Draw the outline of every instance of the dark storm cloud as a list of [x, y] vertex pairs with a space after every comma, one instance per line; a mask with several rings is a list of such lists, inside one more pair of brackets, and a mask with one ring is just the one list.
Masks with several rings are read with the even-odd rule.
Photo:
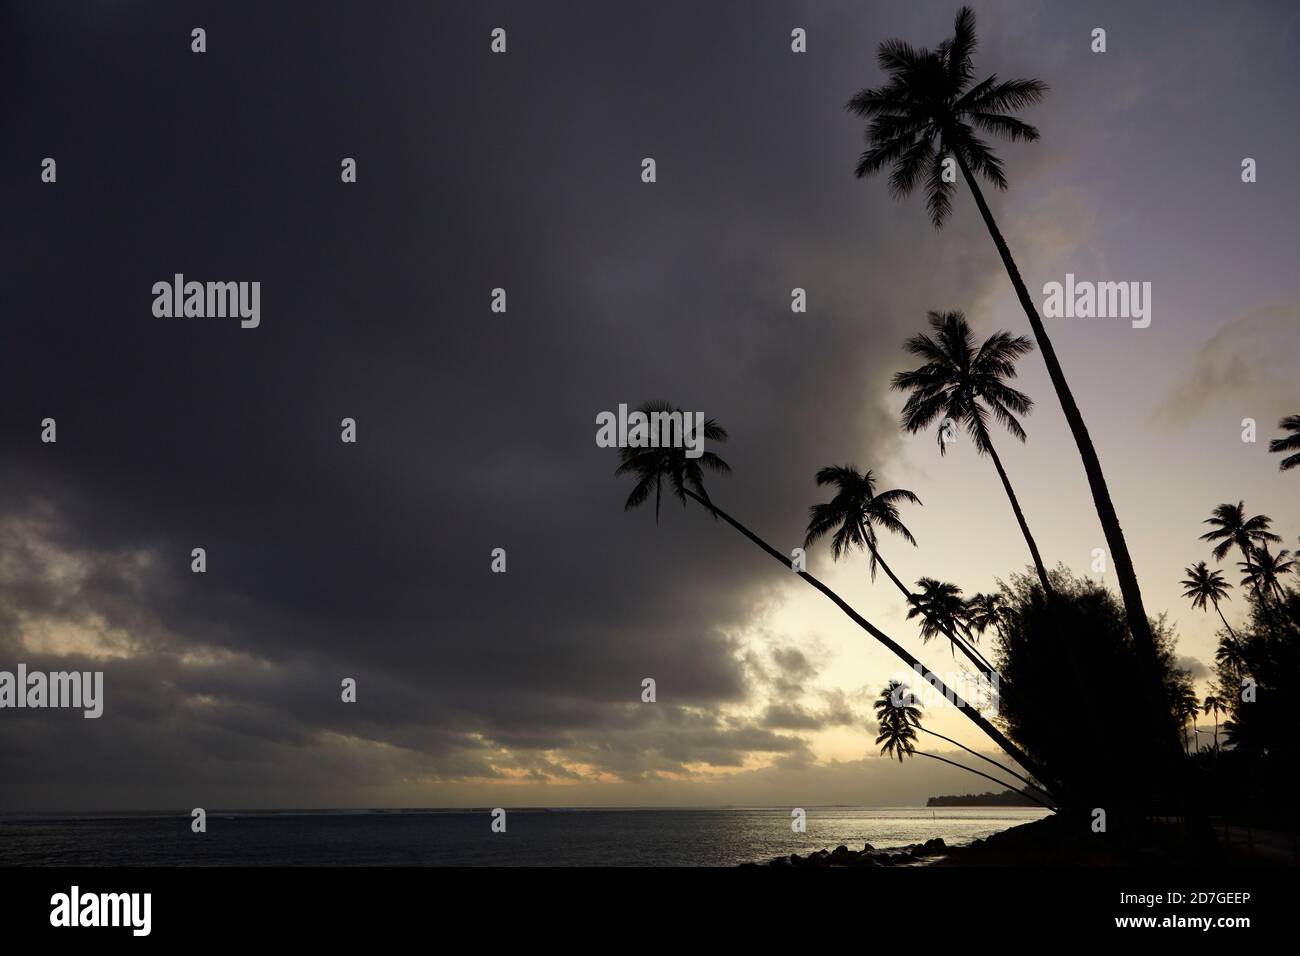
[[[693, 509], [624, 514], [612, 456], [594, 445], [596, 412], [658, 396], [721, 419], [734, 438], [722, 452], [737, 472], [715, 492], [774, 542], [797, 544], [815, 469], [833, 459], [889, 456], [897, 439], [879, 398], [897, 343], [917, 317], [899, 306], [923, 278], [940, 307], [981, 274], [958, 262], [939, 279], [925, 260], [935, 241], [920, 215], [850, 177], [860, 138], [841, 103], [867, 77], [878, 28], [869, 11], [803, 10], [822, 53], [797, 59], [787, 52], [791, 15], [759, 4], [496, 6], [314, 4], [310, 17], [274, 5], [32, 6], [11, 13], [4, 33], [6, 262], [2, 499], [4, 664], [105, 669], [108, 712], [99, 722], [28, 713], [0, 724], [2, 807], [200, 805], [211, 792], [240, 805], [362, 802], [378, 781], [574, 777], [573, 765], [634, 780], [698, 766], [739, 767], [753, 753], [807, 762], [807, 743], [783, 732], [852, 722], [842, 699], [813, 714], [777, 699], [754, 725], [729, 721], [710, 709], [758, 694], [730, 628], [744, 622], [774, 575], [768, 560]], [[190, 279], [261, 281], [263, 323], [152, 317], [150, 286], [180, 271]], [[773, 661], [776, 698], [800, 691], [814, 669], [798, 650], [784, 649]], [[59, 160], [58, 186], [41, 186], [34, 171], [43, 155]], [[509, 27], [509, 55], [487, 55], [488, 29]], [[338, 183], [341, 157], [358, 158], [359, 183]], [[206, 25], [209, 53], [189, 53], [189, 30]], [[789, 312], [792, 287], [809, 289], [809, 315]], [[659, 183], [639, 183], [641, 157], [657, 158]], [[342, 677], [358, 679], [358, 704], [339, 703]], [[57, 418], [58, 444], [40, 444], [38, 422]], [[208, 573], [189, 573], [190, 548], [207, 549]], [[508, 549], [508, 573], [488, 573], [493, 547]], [[338, 441], [344, 415], [359, 422], [356, 446]], [[489, 313], [489, 291], [507, 288], [509, 312]], [[641, 679], [658, 681], [658, 703], [640, 704]]]

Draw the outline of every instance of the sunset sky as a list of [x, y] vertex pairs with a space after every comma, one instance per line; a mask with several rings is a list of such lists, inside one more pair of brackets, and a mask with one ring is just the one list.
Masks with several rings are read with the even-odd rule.
[[[870, 701], [901, 665], [813, 590], [697, 507], [625, 512], [616, 454], [595, 444], [597, 414], [658, 397], [721, 421], [733, 474], [710, 485], [717, 502], [784, 552], [801, 543], [819, 467], [850, 462], [923, 499], [902, 513], [920, 547], [885, 539], [886, 557], [906, 581], [928, 574], [982, 592], [1029, 561], [993, 466], [961, 440], [941, 460], [932, 435], [903, 436], [890, 376], [916, 364], [900, 347], [933, 310], [964, 310], [978, 334], [1030, 331], [969, 194], [960, 188], [949, 225], [935, 233], [920, 198], [894, 201], [884, 178], [854, 179], [863, 130], [843, 105], [860, 87], [881, 85], [875, 46], [891, 36], [932, 47], [949, 34], [957, 4], [664, 2], [614, 11], [601, 3], [316, 3], [306, 18], [273, 4], [212, 4], [206, 15], [126, 1], [27, 5], [3, 13], [5, 319], [0, 337], [0, 669], [104, 670], [105, 713], [0, 710], [0, 810], [492, 805], [915, 804], [933, 793], [983, 791], [988, 782], [917, 759], [901, 766], [876, 756]], [[1295, 172], [1300, 11], [1289, 3], [976, 3], [979, 75], [1042, 77], [1052, 92], [1023, 116], [1043, 133], [1040, 143], [999, 145], [1012, 189], [988, 197], [1033, 295], [1072, 272], [1079, 279], [1152, 283], [1151, 327], [1116, 319], [1048, 319], [1048, 329], [1100, 455], [1150, 613], [1168, 612], [1185, 666], [1204, 679], [1218, 621], [1179, 597], [1183, 567], [1210, 557], [1200, 521], [1225, 500], [1268, 514], [1292, 551], [1300, 535], [1300, 472], [1281, 473], [1267, 446], [1281, 416], [1300, 413], [1300, 187]], [[1025, 446], [993, 436], [1045, 559], [1085, 576], [1103, 539], [1076, 450], [1037, 352], [1023, 359], [1018, 384], [1036, 400]], [[809, 569], [940, 672], [958, 667], [944, 646], [922, 646], [899, 593], [858, 554], [833, 565], [825, 545], [810, 551]], [[197, 280], [262, 282], [261, 323], [153, 316], [151, 285], [178, 272]], [[926, 724], [979, 748], [985, 742], [960, 715], [935, 707]], [[1101, 711], [1071, 705], [1081, 735], [1100, 733]], [[491, 28], [507, 29], [508, 53], [489, 53]], [[207, 28], [208, 53], [190, 53], [192, 27]], [[340, 183], [342, 158], [357, 158], [358, 183]], [[57, 184], [39, 181], [44, 156], [58, 160]], [[357, 444], [339, 441], [341, 418], [357, 420]], [[807, 289], [808, 313], [790, 312], [792, 288]], [[190, 573], [193, 547], [207, 549], [208, 572]], [[358, 702], [340, 702], [342, 678], [357, 679]], [[793, 28], [807, 29], [808, 53], [790, 52]], [[57, 419], [58, 443], [40, 442], [43, 418]], [[1258, 183], [1241, 182], [1242, 158], [1258, 161]], [[656, 159], [657, 183], [641, 183], [642, 158]], [[1107, 30], [1107, 53], [1090, 52], [1093, 28]], [[489, 311], [495, 287], [507, 289], [507, 313]], [[655, 678], [658, 701], [641, 703], [642, 678]], [[489, 571], [496, 547], [508, 553], [506, 574]], [[1246, 417], [1258, 421], [1258, 442], [1241, 441]], [[1235, 587], [1228, 620], [1245, 612]]]

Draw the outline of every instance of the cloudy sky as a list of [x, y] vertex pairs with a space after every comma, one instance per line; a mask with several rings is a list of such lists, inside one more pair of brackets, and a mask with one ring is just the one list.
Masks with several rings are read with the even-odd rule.
[[[894, 202], [883, 181], [853, 179], [862, 128], [842, 107], [856, 89], [880, 83], [874, 48], [890, 36], [932, 46], [949, 33], [955, 6], [935, 3], [319, 3], [304, 17], [286, 5], [102, 2], [11, 5], [2, 16], [4, 325], [0, 326], [0, 668], [104, 670], [105, 713], [0, 710], [0, 810], [214, 807], [914, 803], [933, 793], [984, 789], [984, 780], [875, 758], [868, 701], [899, 665], [807, 586], [697, 509], [625, 512], [613, 453], [594, 444], [596, 413], [657, 397], [721, 420], [734, 473], [712, 485], [716, 500], [784, 551], [799, 545], [819, 466], [852, 462], [924, 500], [904, 515], [921, 547], [890, 541], [888, 555], [903, 578], [936, 575], [977, 592], [1028, 561], [993, 467], [961, 444], [940, 460], [931, 435], [902, 437], [888, 377], [909, 365], [899, 346], [932, 309], [964, 309], [978, 331], [1029, 332], [970, 196], [960, 191], [950, 225], [936, 234], [919, 200]], [[1043, 140], [1002, 148], [1013, 189], [990, 199], [1032, 292], [1064, 277], [1152, 283], [1151, 327], [1110, 319], [1054, 319], [1048, 325], [1105, 467], [1150, 611], [1168, 610], [1189, 667], [1213, 658], [1213, 622], [1178, 598], [1182, 567], [1207, 556], [1199, 522], [1222, 500], [1270, 514], [1292, 548], [1300, 529], [1297, 483], [1265, 450], [1279, 417], [1300, 411], [1295, 90], [1300, 14], [1291, 4], [977, 3], [980, 73], [1044, 78], [1053, 92], [1028, 114]], [[1044, 557], [1086, 575], [1103, 539], [1070, 436], [1036, 353], [1022, 362], [1021, 386], [1037, 399], [1026, 446], [998, 443]], [[151, 286], [179, 272], [192, 279], [261, 281], [261, 325], [153, 316]], [[957, 668], [943, 647], [923, 647], [897, 593], [855, 556], [835, 566], [821, 547], [809, 565], [869, 618], [941, 670]], [[982, 747], [959, 715], [935, 710], [930, 725]], [[491, 28], [507, 29], [508, 53], [489, 53]], [[357, 158], [358, 183], [340, 183], [342, 158]], [[1258, 183], [1240, 182], [1242, 157], [1258, 160]], [[807, 29], [808, 53], [790, 52], [792, 28]], [[793, 287], [807, 289], [808, 313], [790, 312]], [[358, 442], [340, 442], [341, 418], [357, 420]], [[190, 573], [192, 548], [206, 548], [207, 573]], [[40, 182], [42, 158], [57, 160], [57, 184]], [[208, 52], [190, 53], [190, 29], [202, 26]], [[508, 312], [489, 311], [494, 287], [507, 289]], [[1107, 30], [1107, 53], [1090, 52], [1092, 28]], [[42, 419], [57, 420], [57, 444], [40, 442]], [[640, 702], [642, 678], [656, 679], [658, 702]], [[658, 182], [641, 183], [642, 158], [656, 159]], [[1258, 443], [1240, 440], [1245, 417], [1259, 421]], [[342, 678], [357, 680], [357, 703], [340, 701]], [[505, 575], [488, 567], [496, 547], [509, 555]]]

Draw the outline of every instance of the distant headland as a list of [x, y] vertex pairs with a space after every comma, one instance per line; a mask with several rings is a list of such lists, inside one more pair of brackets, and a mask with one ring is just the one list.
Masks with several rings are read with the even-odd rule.
[[1007, 790], [1000, 793], [986, 792], [981, 794], [949, 795], [934, 796], [928, 799], [926, 807], [982, 806], [1037, 806], [1034, 802], [1020, 792]]

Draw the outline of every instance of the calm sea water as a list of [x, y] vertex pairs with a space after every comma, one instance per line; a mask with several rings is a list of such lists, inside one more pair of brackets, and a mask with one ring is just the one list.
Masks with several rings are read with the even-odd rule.
[[562, 809], [508, 810], [506, 834], [492, 834], [490, 810], [302, 811], [208, 813], [206, 834], [191, 834], [189, 813], [47, 817], [8, 815], [0, 817], [0, 865], [118, 866], [123, 865], [267, 865], [726, 866], [846, 844], [859, 850], [866, 841], [881, 849], [941, 837], [950, 844], [967, 842], [1043, 816], [1046, 810], [1013, 808], [808, 808], [806, 834], [792, 833], [789, 808], [657, 809]]

